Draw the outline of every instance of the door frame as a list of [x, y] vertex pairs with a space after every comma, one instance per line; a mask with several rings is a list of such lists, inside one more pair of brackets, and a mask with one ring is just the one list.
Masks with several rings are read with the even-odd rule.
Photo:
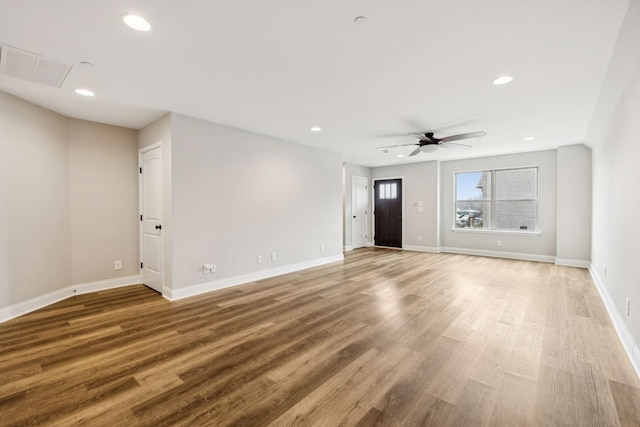
[[[159, 148], [162, 160], [161, 163], [162, 170], [161, 175], [161, 183], [160, 187], [161, 201], [159, 209], [161, 221], [164, 221], [164, 154], [162, 140], [141, 148], [138, 151], [138, 168], [142, 168], [142, 157], [144, 153], [154, 150]], [[165, 279], [164, 275], [165, 271], [164, 237], [165, 232], [159, 233], [160, 241], [160, 279], [162, 290], [160, 293], [165, 297]], [[141, 265], [144, 258], [144, 231], [143, 222], [141, 218], [138, 222], [139, 226], [139, 261]], [[139, 217], [143, 216], [143, 205], [144, 207], [142, 174], [138, 173], [138, 178], [139, 204], [138, 213]], [[143, 279], [143, 268], [140, 266], [139, 273], [141, 283]]]
[[377, 181], [394, 180], [400, 180], [402, 188], [401, 195], [402, 196], [401, 200], [402, 218], [401, 225], [402, 233], [401, 237], [402, 243], [400, 248], [390, 248], [393, 249], [404, 249], [405, 237], [405, 217], [404, 213], [405, 201], [405, 193], [404, 176], [391, 176], [389, 177], [378, 177], [372, 178], [371, 193], [371, 209], [372, 213], [371, 230], [371, 241], [373, 246], [376, 247], [375, 242], [375, 199], [376, 183]]

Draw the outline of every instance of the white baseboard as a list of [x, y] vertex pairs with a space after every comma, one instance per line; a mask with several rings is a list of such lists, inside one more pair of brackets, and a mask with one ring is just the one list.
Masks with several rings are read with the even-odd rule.
[[441, 247], [441, 252], [454, 253], [458, 254], [482, 256], [488, 257], [501, 258], [532, 261], [554, 263], [556, 259], [554, 256], [549, 256], [533, 254], [519, 253], [507, 252], [499, 251], [481, 250], [462, 248]]
[[559, 266], [577, 267], [582, 268], [587, 268], [587, 270], [590, 266], [590, 261], [579, 260], [569, 259], [556, 258], [555, 260], [555, 264]]
[[353, 245], [345, 245], [347, 246], [343, 246], [345, 247], [343, 248], [345, 252], [352, 251], [354, 249]]
[[302, 270], [344, 260], [344, 255], [340, 254], [333, 256], [299, 263], [237, 276], [212, 281], [190, 286], [184, 288], [172, 289], [165, 288], [163, 294], [168, 299], [172, 301], [194, 296], [209, 292], [252, 282]]
[[0, 323], [7, 321], [44, 307], [73, 296], [73, 287], [68, 287], [63, 289], [52, 292], [11, 306], [0, 309]]
[[71, 287], [76, 290], [76, 294], [82, 294], [117, 288], [141, 283], [141, 278], [139, 274], [137, 275], [128, 276], [117, 278], [104, 280], [80, 284]]
[[433, 247], [422, 246], [412, 245], [403, 245], [403, 249], [405, 250], [422, 252], [433, 253], [439, 253], [441, 252], [439, 248]]
[[60, 301], [78, 294], [82, 294], [126, 286], [140, 283], [140, 276], [138, 275], [124, 277], [74, 285], [10, 306], [0, 309], [0, 323], [4, 322]]
[[604, 303], [618, 336], [621, 341], [626, 352], [638, 377], [640, 378], [640, 349], [634, 339], [626, 325], [621, 314], [617, 309], [607, 289], [595, 270], [594, 266], [591, 264], [589, 267], [589, 271], [599, 293]]

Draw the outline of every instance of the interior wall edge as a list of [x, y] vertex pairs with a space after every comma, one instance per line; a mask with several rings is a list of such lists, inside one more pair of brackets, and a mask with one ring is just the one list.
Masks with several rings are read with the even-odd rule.
[[488, 257], [495, 258], [502, 258], [519, 260], [540, 262], [555, 263], [556, 257], [552, 256], [514, 252], [510, 252], [496, 251], [473, 249], [450, 247], [441, 247], [439, 251], [443, 252], [457, 254]]
[[635, 371], [640, 380], [640, 349], [626, 325], [621, 314], [617, 309], [606, 287], [596, 271], [595, 267], [591, 264], [589, 271], [604, 304], [608, 314], [612, 321], [614, 328]]
[[299, 271], [332, 263], [344, 261], [344, 255], [340, 254], [322, 258], [303, 262], [255, 272], [211, 281], [182, 288], [173, 289], [165, 288], [163, 293], [164, 297], [171, 301], [175, 301], [181, 299], [200, 295], [206, 293], [235, 286]]
[[140, 275], [131, 275], [122, 277], [74, 285], [61, 289], [0, 309], [0, 323], [2, 323], [29, 313], [77, 295], [140, 284]]

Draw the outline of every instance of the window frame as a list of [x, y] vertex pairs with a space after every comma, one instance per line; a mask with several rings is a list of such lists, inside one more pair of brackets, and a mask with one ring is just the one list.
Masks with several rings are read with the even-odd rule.
[[[540, 235], [539, 212], [540, 188], [539, 181], [540, 183], [539, 175], [540, 169], [539, 165], [532, 165], [528, 166], [521, 166], [467, 170], [453, 171], [453, 198], [452, 221], [451, 230], [455, 232], [470, 233], [501, 234], [505, 234], [529, 236], [535, 236]], [[535, 201], [535, 228], [526, 230], [512, 229], [502, 229], [492, 228], [495, 226], [496, 216], [495, 205], [496, 207], [495, 188], [496, 183], [495, 174], [496, 171], [515, 170], [522, 170], [525, 169], [536, 169], [536, 188], [535, 199], [523, 199], [523, 201]], [[473, 200], [458, 200], [457, 195], [457, 174], [472, 173], [485, 173], [487, 172], [491, 173], [491, 199], [482, 199], [483, 202], [488, 202], [490, 209], [489, 215], [490, 219], [490, 228], [466, 228], [456, 226], [457, 212], [456, 208], [459, 201], [475, 201]]]

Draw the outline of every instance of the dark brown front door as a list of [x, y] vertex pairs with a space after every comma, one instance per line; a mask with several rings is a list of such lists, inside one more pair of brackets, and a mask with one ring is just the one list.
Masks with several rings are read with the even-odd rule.
[[374, 241], [376, 246], [402, 247], [402, 179], [377, 180], [375, 186], [375, 208], [374, 212], [375, 218], [375, 232]]

